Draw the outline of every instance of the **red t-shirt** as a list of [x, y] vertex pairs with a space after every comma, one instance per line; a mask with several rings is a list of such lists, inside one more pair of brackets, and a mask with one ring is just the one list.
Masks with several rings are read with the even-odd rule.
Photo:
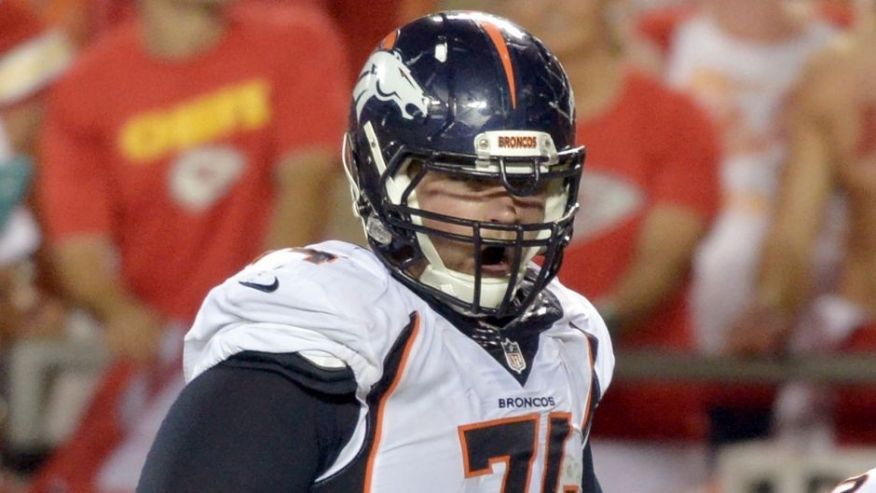
[[[639, 73], [630, 72], [616, 102], [599, 116], [579, 123], [576, 141], [588, 147], [580, 197], [582, 206], [572, 244], [567, 248], [564, 263], [559, 275], [564, 284], [592, 299], [609, 293], [627, 267], [634, 254], [643, 219], [653, 205], [670, 204], [685, 208], [705, 218], [712, 217], [718, 206], [718, 141], [712, 125], [705, 114], [690, 99]], [[691, 437], [701, 432], [695, 395], [683, 389], [681, 395], [658, 386], [629, 386], [618, 384], [609, 389], [596, 422], [596, 431], [614, 435], [642, 437]], [[692, 346], [685, 299], [687, 285], [680, 288], [643, 324], [628, 336], [614, 343], [620, 349], [648, 347], [685, 351]], [[677, 424], [667, 423], [668, 407], [681, 411]], [[647, 402], [655, 403], [650, 413]]]
[[216, 47], [192, 59], [177, 62], [157, 60], [143, 50], [137, 25], [127, 24], [110, 33], [87, 51], [53, 92], [42, 142], [42, 166], [38, 192], [45, 210], [47, 235], [55, 244], [75, 235], [109, 234], [119, 247], [122, 277], [135, 294], [167, 316], [187, 320], [192, 317], [209, 289], [243, 266], [261, 251], [274, 200], [273, 166], [287, 153], [320, 147], [333, 151], [338, 147], [345, 122], [348, 93], [344, 54], [331, 22], [312, 10], [304, 10], [289, 23], [262, 22], [253, 15], [231, 17], [228, 31]]
[[[567, 249], [560, 277], [565, 284], [593, 299], [608, 294], [627, 267], [634, 253], [642, 220], [652, 205], [671, 204], [688, 209], [705, 218], [711, 217], [716, 211], [719, 195], [717, 178], [719, 151], [713, 126], [704, 113], [688, 98], [639, 73], [631, 72], [618, 98], [611, 108], [591, 120], [578, 122], [577, 143], [587, 146], [587, 156], [582, 181], [581, 216], [588, 225], [577, 229], [571, 245]], [[623, 343], [664, 347], [687, 347], [688, 339], [686, 320], [683, 311], [683, 289], [669, 303], [665, 304], [651, 321], [637, 331], [638, 335]], [[599, 196], [588, 195], [590, 189], [598, 190]]]

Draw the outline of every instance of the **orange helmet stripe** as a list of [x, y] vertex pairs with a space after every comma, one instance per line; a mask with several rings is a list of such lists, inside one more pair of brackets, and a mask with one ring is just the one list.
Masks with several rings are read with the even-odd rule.
[[399, 32], [397, 28], [388, 34], [384, 37], [380, 44], [380, 48], [389, 51], [393, 49], [397, 40]]
[[488, 21], [482, 21], [478, 23], [487, 34], [495, 46], [503, 65], [511, 96], [512, 108], [516, 108], [516, 84], [513, 67], [509, 51], [505, 40], [499, 28], [494, 24]]

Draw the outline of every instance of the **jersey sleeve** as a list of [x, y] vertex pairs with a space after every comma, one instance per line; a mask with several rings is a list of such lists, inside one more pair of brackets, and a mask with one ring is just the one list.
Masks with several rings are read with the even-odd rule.
[[297, 21], [287, 31], [283, 39], [285, 53], [283, 58], [278, 64], [280, 70], [274, 95], [277, 126], [276, 144], [280, 156], [299, 150], [324, 149], [334, 153], [341, 141], [346, 121], [350, 89], [346, 57], [343, 41], [330, 19], [313, 9], [300, 9]]
[[613, 347], [608, 329], [603, 319], [596, 310], [589, 302], [585, 300], [588, 307], [587, 324], [586, 332], [594, 343], [595, 350], [594, 367], [599, 384], [599, 396], [601, 400], [612, 381], [615, 364], [615, 357], [613, 351]]
[[95, 106], [87, 101], [84, 95], [93, 92], [86, 79], [76, 73], [64, 78], [51, 93], [40, 143], [40, 174], [36, 184], [36, 192], [43, 214], [44, 225], [49, 241], [54, 242], [75, 234], [88, 233], [108, 233], [112, 226], [112, 209], [110, 176], [104, 168], [107, 164]]
[[338, 242], [329, 242], [304, 249], [286, 249], [269, 254], [212, 290], [203, 304], [185, 341], [184, 362], [186, 379], [190, 381], [208, 369], [236, 354], [246, 351], [274, 353], [299, 353], [318, 365], [329, 368], [347, 365], [352, 371], [361, 391], [366, 393], [382, 375], [384, 358], [398, 335], [410, 321], [410, 315], [389, 293], [388, 274], [367, 250]]
[[562, 285], [555, 279], [550, 286], [551, 292], [557, 296], [573, 326], [585, 334], [588, 339], [593, 350], [593, 367], [599, 386], [599, 394], [600, 400], [610, 385], [612, 380], [615, 364], [612, 341], [607, 327], [603, 319], [591, 302], [580, 294]]

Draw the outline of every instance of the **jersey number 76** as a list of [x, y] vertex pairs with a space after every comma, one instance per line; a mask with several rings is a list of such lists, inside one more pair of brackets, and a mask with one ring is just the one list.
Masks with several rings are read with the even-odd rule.
[[[472, 477], [493, 474], [492, 465], [499, 462], [505, 462], [505, 470], [500, 493], [527, 493], [531, 482], [533, 465], [539, 445], [538, 441], [539, 413], [530, 414], [462, 426], [458, 428], [466, 477]], [[541, 479], [541, 493], [557, 493], [566, 442], [571, 435], [571, 413], [557, 412], [549, 414], [544, 473]], [[563, 485], [562, 493], [578, 493], [579, 485]]]

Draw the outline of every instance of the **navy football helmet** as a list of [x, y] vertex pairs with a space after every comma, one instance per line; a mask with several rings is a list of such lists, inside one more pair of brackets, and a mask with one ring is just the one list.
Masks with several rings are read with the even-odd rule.
[[[356, 212], [362, 220], [369, 243], [394, 276], [416, 292], [468, 316], [517, 316], [524, 312], [560, 268], [563, 250], [571, 238], [584, 150], [575, 146], [574, 98], [568, 78], [558, 60], [538, 39], [508, 20], [478, 12], [443, 12], [418, 19], [388, 35], [366, 62], [355, 85], [344, 155]], [[508, 224], [455, 217], [419, 208], [415, 187], [429, 172], [476, 180], [498, 180], [512, 196], [523, 197], [548, 191], [543, 221], [535, 224]], [[440, 237], [470, 245], [475, 263], [475, 274], [459, 272], [446, 267], [431, 238]], [[510, 266], [507, 276], [484, 276], [484, 265], [501, 258]], [[425, 225], [423, 221], [465, 227], [468, 233], [460, 235]], [[536, 255], [544, 256], [538, 263], [532, 261]]]

